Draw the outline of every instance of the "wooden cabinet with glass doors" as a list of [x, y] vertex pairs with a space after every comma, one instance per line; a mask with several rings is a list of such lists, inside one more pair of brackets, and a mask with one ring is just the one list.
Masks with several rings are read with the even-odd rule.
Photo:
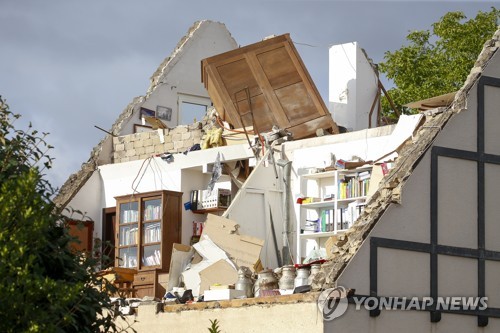
[[[143, 277], [151, 272], [154, 276], [145, 278], [153, 284], [157, 279], [157, 273], [168, 273], [173, 243], [181, 243], [181, 209], [182, 193], [164, 190], [116, 197], [117, 203], [116, 253], [115, 266], [127, 268], [137, 269], [142, 281], [146, 281]], [[157, 285], [151, 285], [146, 293], [159, 294], [156, 290]]]

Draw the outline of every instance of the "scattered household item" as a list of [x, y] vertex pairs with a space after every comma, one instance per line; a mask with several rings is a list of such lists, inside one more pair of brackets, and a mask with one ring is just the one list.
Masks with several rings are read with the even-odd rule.
[[309, 285], [305, 285], [297, 287], [296, 287], [293, 292], [293, 294], [304, 293], [311, 291], [311, 286]]
[[206, 301], [228, 300], [243, 297], [245, 296], [245, 291], [241, 290], [231, 289], [233, 288], [220, 289], [218, 288], [212, 289], [212, 286], [210, 290], [206, 290], [205, 289], [203, 297], [204, 296], [203, 300]]
[[294, 289], [294, 282], [296, 275], [296, 270], [294, 266], [292, 265], [287, 265], [282, 267], [282, 275], [279, 281], [279, 289], [286, 290], [290, 289]]
[[191, 289], [190, 289], [183, 291], [182, 295], [178, 292], [174, 292], [174, 294], [179, 302], [179, 303], [184, 304], [191, 302], [194, 300], [194, 297]]
[[254, 293], [255, 297], [257, 297], [261, 296], [261, 291], [266, 290], [272, 290], [277, 289], [279, 288], [278, 281], [278, 280], [275, 273], [271, 270], [269, 268], [258, 273], [258, 278], [256, 281], [254, 285]]
[[310, 272], [308, 268], [303, 267], [298, 269], [296, 274], [297, 274], [295, 279], [294, 280], [294, 288], [306, 285], [308, 285], [308, 279]]
[[251, 278], [252, 273], [249, 268], [245, 266], [241, 266], [238, 271], [238, 279], [235, 284], [235, 290], [240, 290], [245, 292], [245, 297], [249, 298], [253, 297], [253, 284], [254, 284]]
[[193, 151], [201, 150], [201, 148], [200, 143], [199, 145], [198, 143], [194, 145], [189, 148], [185, 151], [184, 150], [183, 154], [186, 155], [190, 152]]

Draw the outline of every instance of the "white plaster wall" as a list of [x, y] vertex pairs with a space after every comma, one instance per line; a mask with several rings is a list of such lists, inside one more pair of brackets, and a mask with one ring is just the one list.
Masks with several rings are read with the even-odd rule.
[[[356, 125], [357, 129], [369, 128], [370, 109], [377, 94], [379, 89], [378, 86], [378, 78], [374, 70], [366, 57], [366, 55], [359, 46], [356, 50], [357, 55], [356, 58], [357, 73], [356, 86]], [[375, 105], [371, 118], [371, 127], [377, 127], [377, 105]]]
[[154, 158], [150, 160], [144, 160], [105, 165], [98, 168], [102, 178], [106, 207], [114, 207], [116, 203], [115, 197], [130, 194], [162, 190], [181, 191], [181, 170], [168, 167], [167, 163], [159, 158]]
[[332, 46], [329, 50], [329, 109], [336, 123], [349, 129], [354, 130], [355, 123], [356, 97], [356, 56], [357, 42], [351, 42]]
[[[91, 219], [94, 223], [94, 230], [93, 237], [102, 238], [102, 227], [101, 223], [102, 215], [102, 209], [101, 209], [104, 199], [102, 195], [103, 191], [102, 185], [98, 173], [94, 172], [93, 174], [82, 188], [68, 204], [65, 208], [77, 210], [84, 213], [85, 217], [83, 220]], [[78, 212], [73, 215], [77, 220], [82, 220], [82, 217]], [[71, 216], [69, 211], [67, 209], [62, 213], [67, 216]]]
[[[176, 55], [169, 66], [173, 66], [168, 72], [160, 81], [162, 82], [150, 95], [141, 106], [154, 111], [158, 105], [168, 107], [172, 109], [172, 118], [171, 122], [163, 121], [169, 128], [173, 128], [179, 124], [178, 103], [178, 94], [183, 94], [196, 96], [209, 97], [207, 92], [202, 83], [201, 78], [201, 60], [205, 58], [237, 48], [238, 46], [224, 25], [217, 22], [204, 21], [201, 25], [189, 39], [184, 46], [181, 53]], [[120, 135], [133, 133], [133, 124], [140, 124], [139, 106], [123, 128]]]
[[[380, 237], [429, 243], [430, 237], [430, 149], [416, 167], [402, 191], [402, 205], [393, 204], [383, 215], [359, 250], [338, 279], [337, 285], [356, 289], [357, 294], [369, 295], [369, 237]], [[455, 246], [477, 249], [477, 168], [475, 162], [439, 157], [438, 177], [438, 244]], [[477, 328], [477, 317], [444, 313], [439, 323], [430, 323], [428, 312], [404, 311], [383, 311], [379, 317], [371, 319], [366, 311], [351, 311], [351, 306], [347, 314], [324, 325], [328, 331], [335, 332], [363, 331], [370, 332], [388, 332], [392, 331], [419, 332], [425, 331], [440, 332], [500, 332], [500, 319], [490, 318], [487, 328]], [[378, 293], [382, 296], [430, 296], [430, 256], [426, 254], [399, 250], [379, 249], [378, 258]], [[477, 259], [438, 255], [438, 295], [443, 296], [477, 296]], [[434, 145], [476, 151], [476, 131], [477, 87], [473, 87], [468, 98], [467, 109], [452, 118], [437, 137]], [[500, 165], [486, 164], [485, 198], [486, 249], [498, 251], [500, 247], [498, 240], [500, 233], [498, 218], [500, 211], [498, 199], [500, 195]], [[490, 151], [498, 154], [497, 146], [500, 139], [498, 130], [499, 114], [498, 105], [500, 98], [497, 88], [486, 88], [486, 136]], [[488, 305], [492, 307], [500, 307], [500, 297], [498, 291], [500, 284], [500, 266], [498, 262], [486, 261], [486, 294], [489, 298]], [[489, 64], [483, 75], [499, 75], [500, 59], [497, 54]]]
[[137, 333], [190, 332], [207, 332], [210, 325], [210, 320], [218, 319], [220, 332], [227, 333], [237, 332], [242, 333], [283, 332], [304, 332], [319, 333], [324, 331], [323, 323], [318, 316], [316, 303], [312, 302], [306, 303], [301, 302], [289, 304], [268, 304], [217, 309], [190, 310], [174, 312], [165, 312], [155, 313], [155, 305], [146, 305], [140, 306], [138, 316], [125, 316], [126, 322], [118, 318], [117, 322], [121, 327], [126, 328], [132, 323], [132, 327], [124, 331], [131, 332], [133, 328]]
[[[356, 42], [351, 42], [332, 46], [329, 50], [329, 110], [332, 114], [335, 121], [338, 125], [346, 127], [349, 131], [355, 131], [365, 129], [369, 127], [369, 115], [371, 106], [378, 90], [378, 79], [367, 58]], [[372, 127], [376, 127], [376, 109], [372, 115]]]

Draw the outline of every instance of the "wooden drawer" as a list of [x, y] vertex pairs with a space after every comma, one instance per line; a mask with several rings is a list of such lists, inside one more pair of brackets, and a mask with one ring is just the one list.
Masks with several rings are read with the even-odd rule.
[[161, 276], [163, 281], [169, 275], [162, 272], [155, 270], [151, 271], [139, 272], [134, 277], [133, 286], [136, 291], [136, 295], [138, 298], [142, 298], [145, 296], [152, 296], [161, 299], [164, 295], [167, 289], [159, 283], [159, 277]]
[[135, 275], [133, 284], [134, 286], [138, 286], [152, 284], [156, 284], [157, 282], [157, 275], [155, 271], [151, 271], [153, 272], [141, 272]]
[[135, 287], [135, 293], [137, 298], [142, 298], [146, 296], [153, 296], [158, 297], [155, 295], [155, 291], [153, 283], [149, 285], [144, 285]]

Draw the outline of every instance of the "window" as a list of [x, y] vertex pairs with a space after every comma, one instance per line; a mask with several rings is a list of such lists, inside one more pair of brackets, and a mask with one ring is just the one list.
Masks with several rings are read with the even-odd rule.
[[205, 115], [209, 106], [213, 105], [212, 104], [209, 98], [205, 97], [189, 95], [180, 94], [178, 95], [179, 117], [179, 125], [186, 125], [194, 123], [196, 121], [201, 121]]

